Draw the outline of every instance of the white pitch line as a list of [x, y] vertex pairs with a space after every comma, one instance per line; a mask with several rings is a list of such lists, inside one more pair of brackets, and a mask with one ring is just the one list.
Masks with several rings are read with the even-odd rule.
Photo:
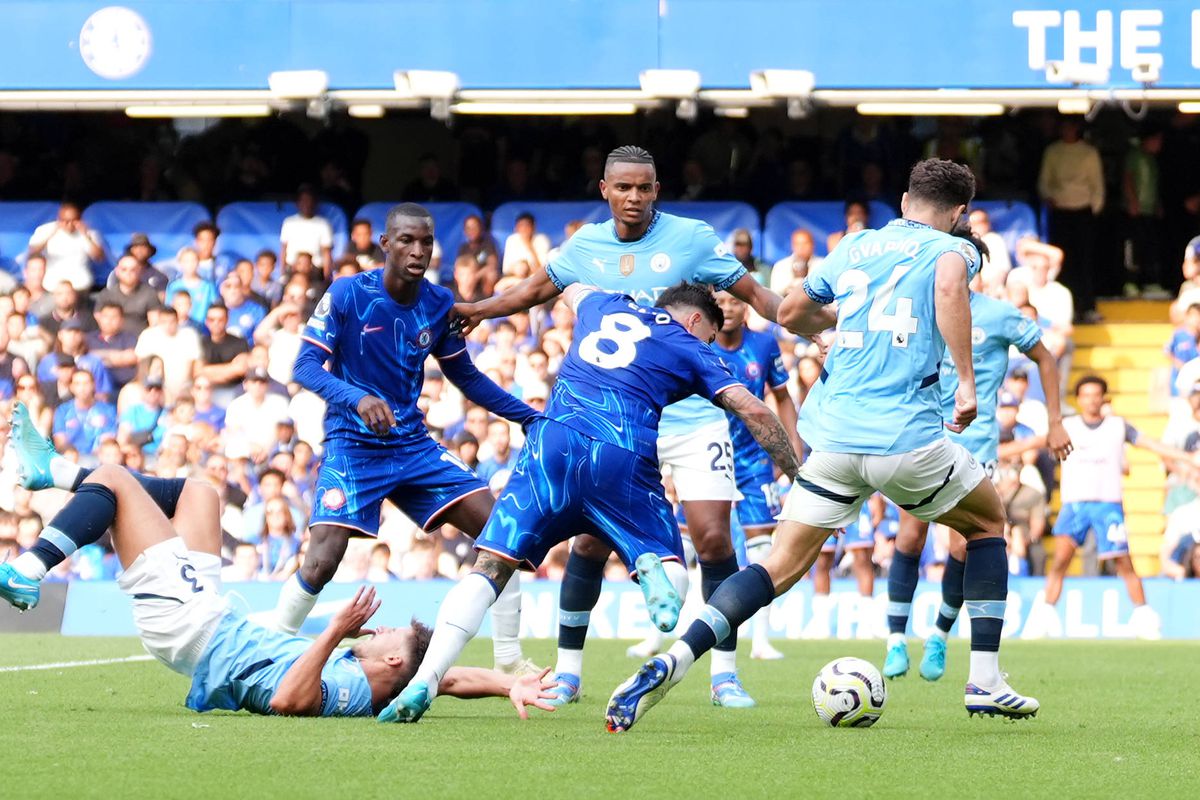
[[0, 667], [0, 673], [48, 670], [92, 666], [149, 661], [154, 659], [151, 655], [143, 654], [119, 658], [89, 660], [30, 665], [10, 666]]

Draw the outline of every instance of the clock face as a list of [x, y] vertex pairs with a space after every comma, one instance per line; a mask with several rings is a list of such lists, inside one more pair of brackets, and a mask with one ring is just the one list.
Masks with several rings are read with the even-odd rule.
[[111, 6], [96, 11], [85, 22], [80, 33], [79, 44], [80, 54], [88, 68], [101, 77], [113, 80], [127, 78], [137, 73], [149, 59], [151, 52], [151, 34], [148, 26], [142, 17], [131, 9], [118, 6]]

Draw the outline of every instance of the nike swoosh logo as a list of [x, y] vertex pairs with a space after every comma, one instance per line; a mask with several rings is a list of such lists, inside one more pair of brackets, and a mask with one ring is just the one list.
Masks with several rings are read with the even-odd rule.
[[368, 326], [364, 326], [363, 330], [363, 334], [377, 332], [383, 330], [383, 326], [373, 326], [375, 327]]
[[7, 582], [8, 587], [17, 590], [27, 590], [33, 588], [33, 583], [15, 583], [15, 578], [10, 576]]

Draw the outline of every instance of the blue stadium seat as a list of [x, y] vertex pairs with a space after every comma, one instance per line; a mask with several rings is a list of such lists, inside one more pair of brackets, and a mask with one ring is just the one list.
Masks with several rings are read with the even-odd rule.
[[[221, 231], [217, 244], [217, 254], [253, 259], [260, 250], [267, 249], [278, 254], [280, 246], [280, 231], [284, 219], [296, 213], [295, 202], [235, 202], [222, 207], [217, 215], [216, 223]], [[333, 255], [335, 259], [345, 251], [348, 239], [347, 220], [341, 208], [331, 203], [319, 203], [317, 214], [327, 219], [333, 229]]]
[[541, 202], [514, 202], [502, 204], [492, 212], [491, 229], [502, 257], [505, 240], [513, 233], [516, 219], [524, 211], [533, 214], [538, 232], [548, 236], [553, 246], [560, 246], [565, 238], [564, 227], [573, 220], [581, 220], [586, 223], [605, 221], [611, 217], [607, 203], [599, 201], [545, 201]]
[[[103, 235], [111, 265], [120, 256], [134, 233], [145, 233], [158, 251], [152, 261], [164, 261], [173, 259], [178, 251], [192, 242], [194, 225], [210, 219], [209, 212], [200, 204], [189, 202], [130, 202], [102, 201], [90, 205], [82, 214], [84, 221]], [[97, 275], [98, 283], [102, 276]]]
[[[459, 247], [464, 242], [463, 223], [466, 218], [473, 214], [483, 218], [482, 212], [474, 204], [457, 202], [430, 202], [421, 204], [434, 216], [435, 236], [442, 249], [442, 260], [439, 278], [439, 282], [444, 285], [453, 280], [453, 263]], [[365, 218], [371, 222], [375, 239], [385, 231], [386, 214], [388, 210], [400, 201], [393, 202], [372, 202], [360, 208], [355, 216]]]
[[1024, 202], [1008, 200], [976, 200], [971, 205], [972, 209], [980, 209], [986, 211], [990, 218], [992, 228], [1003, 237], [1008, 248], [1010, 255], [1015, 257], [1017, 242], [1022, 238], [1028, 236], [1038, 237], [1038, 219], [1032, 208]]
[[19, 276], [24, 259], [23, 257], [28, 249], [29, 240], [35, 228], [44, 223], [57, 219], [59, 203], [50, 201], [32, 201], [30, 202], [0, 202], [0, 268]]
[[684, 217], [704, 220], [710, 224], [722, 240], [729, 244], [734, 230], [744, 228], [750, 231], [754, 244], [755, 253], [761, 255], [764, 249], [761, 232], [761, 222], [757, 212], [751, 205], [741, 202], [727, 201], [711, 201], [681, 202], [657, 202], [656, 207], [662, 211]]
[[[844, 217], [845, 203], [841, 201], [801, 201], [776, 204], [766, 215], [764, 230], [764, 259], [773, 262], [788, 256], [791, 252], [790, 239], [794, 229], [805, 228], [813, 234], [816, 256], [827, 256], [826, 240], [829, 235], [844, 228]], [[873, 228], [881, 227], [897, 216], [896, 211], [886, 204], [878, 201], [870, 201], [869, 206], [869, 225]]]

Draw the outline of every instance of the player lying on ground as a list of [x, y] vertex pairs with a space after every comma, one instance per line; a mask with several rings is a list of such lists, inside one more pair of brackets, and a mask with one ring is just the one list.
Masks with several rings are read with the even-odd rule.
[[476, 545], [479, 554], [473, 570], [449, 593], [441, 608], [430, 647], [413, 680], [379, 717], [381, 721], [415, 722], [427, 710], [445, 674], [478, 629], [485, 612], [518, 568], [534, 569], [553, 546], [584, 530], [615, 550], [640, 583], [652, 621], [662, 631], [674, 629], [688, 584], [679, 531], [661, 483], [655, 452], [659, 419], [665, 405], [695, 393], [736, 414], [790, 480], [799, 464], [780, 420], [729, 373], [710, 345], [724, 317], [707, 285], [682, 283], [663, 292], [655, 308], [636, 304], [629, 296], [573, 285], [564, 294], [577, 314], [572, 347], [564, 361], [543, 418], [533, 423], [512, 475]]
[[856, 518], [862, 503], [877, 490], [919, 519], [938, 521], [963, 533], [969, 540], [963, 591], [971, 619], [971, 667], [963, 698], [968, 712], [1024, 718], [1037, 712], [1037, 700], [1014, 693], [1000, 671], [998, 657], [1008, 582], [1002, 501], [979, 463], [963, 447], [946, 439], [940, 399], [938, 365], [946, 348], [953, 355], [959, 380], [950, 430], [961, 431], [977, 416], [968, 281], [981, 264], [973, 245], [949, 234], [973, 197], [975, 184], [969, 169], [949, 161], [930, 159], [915, 165], [902, 204], [903, 216], [882, 229], [850, 234], [780, 307], [779, 321], [797, 333], [813, 334], [830, 326], [829, 305], [837, 301], [837, 334], [822, 375], [800, 412], [800, 435], [813, 449], [789, 493], [769, 556], [760, 564], [753, 564], [722, 583], [698, 618], [668, 653], [652, 659], [614, 692], [606, 716], [609, 731], [628, 730], [683, 677], [698, 657], [807, 574], [829, 533]]
[[[468, 399], [511, 421], [525, 424], [536, 412], [481, 374], [470, 359], [463, 338], [448, 329], [447, 315], [454, 301], [452, 293], [425, 280], [434, 245], [433, 217], [420, 205], [408, 203], [390, 208], [380, 245], [388, 255], [383, 268], [336, 280], [319, 303], [303, 332], [304, 342], [293, 369], [297, 382], [325, 399], [325, 452], [315, 492], [307, 555], [299, 570], [282, 586], [272, 625], [283, 632], [296, 633], [343, 558], [351, 534], [376, 535], [382, 501], [387, 497], [426, 531], [448, 523], [472, 537], [478, 536], [492, 508], [492, 495], [478, 476], [431, 438], [418, 405], [427, 358], [433, 356], [445, 375]], [[522, 654], [519, 638], [521, 593], [515, 580], [493, 610], [495, 666], [514, 673], [538, 671]]]
[[[1060, 461], [1071, 452], [1071, 441], [1063, 425], [1059, 394], [1059, 375], [1055, 356], [1044, 346], [1040, 328], [1009, 302], [982, 295], [982, 270], [971, 282], [972, 357], [975, 362], [978, 416], [962, 433], [949, 432], [948, 437], [966, 448], [982, 463], [989, 479], [995, 479], [1000, 433], [996, 414], [998, 393], [1008, 369], [1010, 347], [1015, 347], [1035, 362], [1045, 391], [1049, 420], [1048, 433], [1033, 444], [1048, 447]], [[910, 667], [905, 636], [919, 574], [919, 563], [930, 523], [903, 512], [888, 578], [888, 619], [889, 632], [883, 675], [889, 679], [905, 675]], [[942, 601], [933, 632], [926, 641], [919, 671], [925, 680], [937, 680], [945, 673], [946, 639], [963, 605], [963, 579], [967, 542], [958, 532], [951, 530], [949, 555], [942, 578]], [[951, 353], [942, 360], [940, 382], [943, 410], [947, 422], [952, 421], [958, 376]], [[986, 260], [989, 256], [985, 243], [971, 236], [969, 228], [959, 227], [953, 233], [972, 242]]]
[[[275, 632], [251, 622], [220, 594], [220, 547], [219, 502], [214, 489], [199, 481], [146, 477], [109, 464], [87, 471], [55, 454], [53, 445], [36, 432], [22, 403], [13, 412], [12, 442], [20, 463], [20, 484], [33, 490], [57, 487], [75, 494], [44, 530], [34, 548], [0, 567], [0, 596], [22, 611], [37, 606], [41, 578], [79, 548], [95, 542], [111, 527], [113, 546], [124, 569], [118, 583], [132, 599], [133, 616], [145, 649], [165, 665], [193, 681], [185, 705], [198, 712], [219, 709], [302, 716], [370, 716], [383, 708], [410, 679], [429, 641], [429, 630], [415, 621], [410, 628], [362, 628], [380, 606], [373, 589], [360, 591], [316, 640]], [[545, 675], [516, 677], [485, 669], [458, 668], [445, 673], [438, 691], [462, 698], [508, 696], [523, 718], [528, 704], [548, 710]], [[340, 650], [342, 640], [371, 634], [371, 638]]]

